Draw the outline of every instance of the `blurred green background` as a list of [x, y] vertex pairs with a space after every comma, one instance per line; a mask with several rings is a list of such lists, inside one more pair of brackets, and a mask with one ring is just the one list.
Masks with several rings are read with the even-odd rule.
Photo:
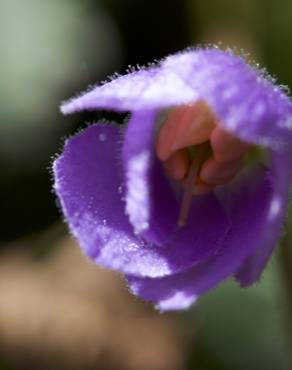
[[[187, 313], [166, 315], [162, 318], [148, 307], [130, 308], [125, 320], [126, 307], [118, 308], [120, 321], [115, 324], [114, 338], [123, 338], [122, 321], [131, 323], [132, 315], [140, 320], [165, 321], [163, 328], [154, 338], [161, 336], [160, 351], [147, 351], [141, 347], [151, 346], [152, 340], [145, 333], [143, 345], [135, 347], [136, 326], [132, 331], [128, 352], [121, 352], [121, 343], [115, 347], [117, 361], [108, 361], [113, 350], [108, 347], [102, 352], [98, 340], [91, 350], [92, 360], [87, 363], [86, 359], [91, 358], [81, 344], [85, 336], [91, 344], [97, 339], [75, 329], [75, 347], [66, 346], [72, 330], [71, 324], [61, 332], [47, 330], [48, 321], [57, 327], [63, 323], [62, 315], [73, 307], [71, 301], [49, 309], [41, 295], [50, 291], [50, 302], [55, 302], [55, 289], [47, 288], [62, 248], [73, 248], [60, 223], [60, 216], [53, 193], [50, 171], [52, 159], [60, 150], [64, 138], [86, 123], [98, 119], [101, 114], [87, 113], [69, 117], [60, 116], [59, 107], [61, 101], [116, 72], [124, 73], [128, 65], [145, 64], [191, 45], [219, 43], [223, 46], [237, 47], [247, 52], [283, 84], [292, 86], [292, 71], [290, 59], [292, 55], [292, 0], [19, 0], [0, 0], [0, 161], [1, 247], [0, 266], [3, 270], [0, 304], [0, 369], [138, 369], [259, 370], [292, 370], [292, 317], [286, 290], [287, 275], [279, 270], [279, 253], [274, 257], [260, 284], [248, 290], [242, 290], [231, 281], [201, 299], [197, 306]], [[73, 293], [78, 305], [84, 299], [97, 307], [92, 311], [99, 315], [99, 304], [110, 312], [116, 304], [102, 295], [97, 299], [89, 279], [99, 279], [94, 274], [81, 286], [90, 285], [94, 299]], [[59, 268], [59, 279], [63, 281], [65, 268], [69, 263], [65, 257]], [[122, 361], [121, 356], [130, 356], [129, 352], [140, 355], [131, 362]], [[87, 316], [84, 308], [80, 308], [77, 319], [85, 320]], [[67, 281], [59, 297], [72, 291]], [[34, 318], [44, 310], [48, 314], [38, 321]], [[105, 329], [104, 341], [114, 341]], [[22, 309], [23, 302], [30, 302], [31, 306]], [[172, 345], [178, 352], [164, 350]], [[124, 289], [120, 282], [116, 282], [119, 291]], [[79, 272], [81, 283], [86, 273]], [[54, 339], [48, 344], [47, 335]], [[172, 330], [173, 340], [167, 333]], [[62, 237], [67, 241], [59, 244]], [[131, 303], [132, 297], [124, 299]]]

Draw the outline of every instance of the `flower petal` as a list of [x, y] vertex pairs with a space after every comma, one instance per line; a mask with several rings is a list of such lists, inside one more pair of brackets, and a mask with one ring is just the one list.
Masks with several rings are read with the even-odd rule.
[[[213, 232], [207, 237], [201, 233], [192, 236], [190, 231], [175, 243], [164, 248], [160, 248], [134, 234], [133, 229], [125, 213], [124, 190], [124, 180], [121, 173], [119, 156], [121, 151], [121, 134], [117, 127], [99, 124], [91, 126], [67, 141], [62, 154], [54, 163], [55, 186], [57, 195], [60, 199], [64, 214], [72, 232], [79, 242], [86, 255], [87, 255], [97, 263], [109, 268], [118, 270], [124, 273], [139, 276], [159, 277], [169, 275], [185, 269], [193, 265], [196, 260], [196, 255], [192, 248], [196, 249], [190, 242], [195, 242], [199, 238], [202, 256], [204, 247], [203, 240], [209, 240], [217, 241], [220, 226], [225, 223], [219, 220]], [[222, 210], [216, 203], [214, 210], [215, 215], [225, 217]], [[198, 210], [196, 220], [201, 215]], [[213, 217], [210, 213], [211, 222]], [[205, 227], [210, 226], [210, 222]]]
[[187, 224], [184, 228], [178, 228], [177, 224], [180, 207], [180, 199], [176, 197], [169, 180], [165, 175], [162, 165], [155, 153], [155, 139], [156, 113], [151, 111], [143, 112], [135, 112], [130, 120], [123, 146], [123, 158], [126, 176], [126, 208], [129, 219], [136, 231], [145, 239], [157, 245], [171, 250], [176, 261], [180, 261], [186, 268], [194, 264], [218, 253], [228, 230], [230, 223], [222, 207], [214, 195], [210, 194], [200, 197], [194, 197]]
[[124, 213], [124, 203], [122, 199], [123, 195], [121, 191], [123, 185], [120, 173], [121, 169], [117, 168], [118, 158], [120, 147], [120, 133], [118, 128], [107, 125], [93, 125], [66, 142], [63, 154], [54, 162], [55, 188], [61, 202], [62, 208], [71, 230], [80, 243], [85, 253], [98, 263], [108, 267], [139, 275], [156, 276], [169, 272], [166, 262], [149, 247], [144, 248], [145, 242], [140, 241], [137, 237], [133, 235], [132, 229]]
[[269, 179], [274, 190], [270, 202], [269, 209], [267, 215], [267, 229], [263, 239], [254, 252], [249, 256], [236, 274], [236, 278], [242, 287], [248, 286], [258, 281], [276, 245], [283, 226], [283, 222], [287, 210], [289, 193], [292, 175], [292, 166], [291, 159], [275, 152], [272, 155], [272, 164], [270, 177]]
[[[180, 78], [176, 73], [171, 73], [161, 70], [157, 67], [137, 71], [117, 78], [103, 85], [98, 86], [62, 104], [61, 110], [65, 115], [84, 110], [89, 110], [104, 109], [120, 111], [127, 111], [144, 110], [156, 108], [161, 108], [179, 104], [184, 104], [198, 100], [197, 92], [190, 88], [187, 83]], [[178, 102], [178, 91], [180, 91]]]
[[92, 90], [62, 105], [62, 112], [71, 113], [85, 109], [109, 109], [121, 111], [133, 111], [149, 109], [161, 109], [194, 102], [199, 99], [205, 101], [218, 118], [220, 125], [244, 141], [276, 148], [291, 144], [292, 136], [292, 105], [288, 97], [261, 71], [248, 65], [243, 58], [236, 56], [230, 51], [224, 51], [214, 48], [206, 49], [190, 50], [170, 56], [155, 67], [138, 71], [116, 79], [109, 83], [96, 87]]
[[[70, 227], [85, 251], [95, 262], [110, 268], [119, 270], [126, 274], [132, 291], [147, 300], [153, 301], [163, 310], [186, 308], [203, 293], [231, 275], [235, 275], [243, 287], [257, 280], [279, 236], [286, 208], [291, 172], [292, 104], [284, 92], [279, 88], [261, 71], [246, 64], [244, 60], [231, 52], [214, 49], [191, 50], [168, 57], [155, 67], [135, 72], [99, 87], [63, 105], [61, 109], [65, 113], [86, 109], [109, 109], [121, 111], [132, 111], [133, 115], [122, 148], [117, 127], [94, 126], [67, 142], [64, 152], [55, 163], [56, 189]], [[176, 229], [179, 200], [165, 176], [161, 165], [154, 153], [156, 112], [175, 106], [196, 102], [198, 100], [204, 101], [214, 113], [221, 127], [242, 141], [268, 147], [272, 153], [272, 161], [269, 170], [258, 166], [255, 172], [243, 179], [235, 180], [230, 184], [217, 188], [214, 193], [195, 198], [190, 211], [190, 222], [184, 229]], [[121, 152], [125, 175], [118, 159]], [[133, 225], [138, 234], [133, 233]]]
[[[275, 191], [271, 186], [271, 182], [266, 172], [262, 169], [257, 169], [257, 173], [247, 177], [247, 181], [242, 181], [237, 184], [233, 184], [228, 191], [224, 191], [225, 201], [232, 217], [232, 227], [225, 241], [223, 249], [219, 255], [209, 259], [207, 262], [199, 264], [187, 271], [163, 278], [154, 279], [148, 278], [144, 279], [128, 276], [128, 282], [133, 293], [145, 299], [156, 303], [162, 311], [186, 308], [198, 298], [202, 294], [215, 286], [223, 280], [236, 273], [249, 256], [256, 251], [260, 243], [268, 239], [265, 237], [269, 234], [269, 241], [274, 242], [279, 235], [279, 225], [283, 220], [283, 213], [281, 212], [276, 215], [271, 219], [270, 214], [271, 205], [275, 195]], [[288, 192], [281, 194], [282, 199], [286, 199]], [[286, 189], [288, 182], [286, 177]], [[177, 299], [179, 296], [181, 300]]]
[[188, 81], [189, 87], [196, 91], [199, 97], [206, 102], [217, 117], [221, 126], [242, 140], [252, 143], [266, 146], [276, 149], [283, 147], [289, 147], [292, 139], [292, 104], [288, 96], [276, 86], [274, 81], [261, 70], [251, 67], [242, 57], [234, 55], [231, 51], [222, 51], [218, 49], [211, 48], [203, 50], [191, 51], [168, 57], [162, 64], [162, 68], [169, 70], [183, 80]]

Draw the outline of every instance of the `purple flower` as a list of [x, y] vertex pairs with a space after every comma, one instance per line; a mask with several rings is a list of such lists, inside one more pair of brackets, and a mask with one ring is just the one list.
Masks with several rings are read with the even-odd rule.
[[[113, 124], [96, 123], [67, 141], [63, 152], [54, 163], [55, 188], [71, 231], [77, 239], [86, 255], [98, 264], [123, 273], [126, 277], [130, 290], [135, 294], [154, 303], [162, 311], [184, 309], [190, 306], [199, 296], [225, 279], [233, 275], [242, 286], [247, 286], [258, 280], [279, 237], [284, 219], [292, 173], [292, 105], [286, 94], [261, 71], [248, 65], [241, 57], [236, 56], [230, 51], [223, 51], [214, 48], [201, 50], [189, 50], [169, 57], [153, 67], [130, 73], [83, 94], [62, 105], [62, 112], [66, 114], [78, 111], [101, 109], [132, 112], [126, 130]], [[183, 227], [177, 226], [181, 207], [182, 187], [174, 183], [167, 175], [163, 164], [157, 155], [157, 133], [166, 116], [180, 107], [193, 106], [197, 102], [203, 102], [216, 119], [216, 125], [240, 142], [248, 143], [249, 153], [261, 148], [265, 158], [249, 154], [244, 168], [227, 184], [215, 187], [205, 195], [193, 196], [187, 219]]]

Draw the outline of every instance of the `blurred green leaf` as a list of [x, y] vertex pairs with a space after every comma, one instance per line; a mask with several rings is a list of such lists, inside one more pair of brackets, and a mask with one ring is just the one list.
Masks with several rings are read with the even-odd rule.
[[[246, 289], [240, 289], [238, 285], [233, 282], [229, 281], [205, 296], [199, 302], [196, 311], [187, 315], [193, 328], [197, 328], [196, 334], [199, 352], [200, 362], [207, 363], [206, 369], [255, 370], [289, 370], [291, 367], [287, 336], [284, 323], [286, 311], [281, 278], [274, 258], [265, 272], [261, 282], [253, 287]], [[213, 366], [217, 362], [221, 367]]]

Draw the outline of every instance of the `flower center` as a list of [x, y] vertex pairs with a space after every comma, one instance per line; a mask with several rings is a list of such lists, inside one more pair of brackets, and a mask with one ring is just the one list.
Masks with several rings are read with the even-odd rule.
[[178, 220], [178, 225], [182, 227], [186, 223], [191, 202], [193, 195], [202, 195], [212, 191], [216, 187], [230, 182], [235, 177], [242, 167], [243, 163], [243, 159], [249, 148], [248, 144], [238, 139], [218, 125], [218, 121], [204, 101], [199, 101], [190, 105], [180, 106], [171, 110], [158, 132], [156, 144], [156, 151], [158, 158], [162, 161], [168, 175], [172, 179], [180, 183], [184, 189], [180, 214]]

